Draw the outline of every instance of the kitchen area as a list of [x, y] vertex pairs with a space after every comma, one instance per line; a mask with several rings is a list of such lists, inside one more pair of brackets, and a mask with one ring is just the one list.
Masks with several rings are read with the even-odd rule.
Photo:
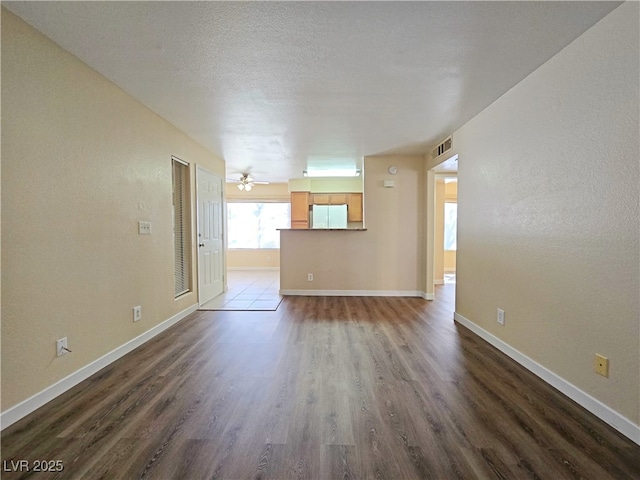
[[291, 195], [291, 229], [352, 229], [363, 230], [363, 192], [312, 193], [308, 191], [293, 191]]
[[291, 207], [291, 221], [290, 228], [297, 230], [309, 229], [320, 230], [338, 230], [343, 229], [362, 230], [364, 226], [363, 189], [362, 177], [338, 177], [334, 178], [312, 178], [290, 179], [289, 184]]
[[[409, 156], [365, 157], [362, 176], [351, 178], [317, 179], [290, 179], [288, 186], [291, 207], [290, 228], [280, 228], [280, 295], [364, 296], [416, 296], [426, 298], [428, 295], [424, 273], [426, 249], [423, 242], [425, 229], [425, 166], [423, 156]], [[339, 206], [338, 224], [330, 223], [318, 206]], [[344, 229], [344, 211], [346, 207], [347, 225]]]

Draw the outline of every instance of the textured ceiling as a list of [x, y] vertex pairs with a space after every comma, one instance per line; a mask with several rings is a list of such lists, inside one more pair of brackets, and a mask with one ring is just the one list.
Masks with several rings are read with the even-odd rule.
[[279, 181], [297, 177], [309, 166], [360, 166], [362, 156], [386, 153], [423, 153], [482, 110], [618, 5], [612, 2], [86, 2], [2, 2], [8, 8], [121, 87], [125, 91], [227, 161], [227, 173], [250, 171], [257, 180]]

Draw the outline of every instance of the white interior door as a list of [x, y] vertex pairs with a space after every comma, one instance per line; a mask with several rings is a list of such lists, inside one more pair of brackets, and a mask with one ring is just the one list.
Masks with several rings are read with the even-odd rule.
[[222, 293], [224, 288], [224, 265], [222, 199], [222, 178], [198, 166], [196, 175], [197, 187], [198, 243], [198, 279], [199, 305], [203, 304]]

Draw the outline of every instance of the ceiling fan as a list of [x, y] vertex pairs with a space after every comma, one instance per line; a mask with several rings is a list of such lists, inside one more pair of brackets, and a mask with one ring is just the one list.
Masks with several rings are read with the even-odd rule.
[[239, 180], [232, 179], [231, 181], [237, 181], [237, 188], [242, 191], [251, 191], [254, 185], [263, 184], [269, 184], [269, 182], [260, 181], [256, 181], [247, 173], [242, 173]]

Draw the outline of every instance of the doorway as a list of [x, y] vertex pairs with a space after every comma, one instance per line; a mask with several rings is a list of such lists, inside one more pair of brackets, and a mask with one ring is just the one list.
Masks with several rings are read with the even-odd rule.
[[227, 184], [225, 192], [226, 200], [226, 271], [226, 292], [204, 307], [214, 306], [252, 310], [267, 306], [267, 301], [279, 301], [280, 235], [279, 229], [290, 227], [291, 209], [290, 195], [287, 183], [257, 184], [250, 191], [238, 189], [236, 182]]
[[[442, 284], [456, 283], [456, 263], [457, 241], [457, 177], [444, 177], [442, 181], [444, 182], [443, 202], [439, 203], [437, 197], [436, 204], [438, 208], [442, 207], [442, 242], [438, 249], [442, 256]], [[436, 187], [438, 190], [438, 183]]]
[[444, 285], [448, 289], [456, 290], [457, 258], [457, 178], [458, 154], [453, 154], [428, 170], [426, 178], [427, 182], [427, 198], [426, 209], [428, 213], [426, 221], [426, 232], [427, 236], [426, 249], [426, 275], [427, 297], [433, 298]]

